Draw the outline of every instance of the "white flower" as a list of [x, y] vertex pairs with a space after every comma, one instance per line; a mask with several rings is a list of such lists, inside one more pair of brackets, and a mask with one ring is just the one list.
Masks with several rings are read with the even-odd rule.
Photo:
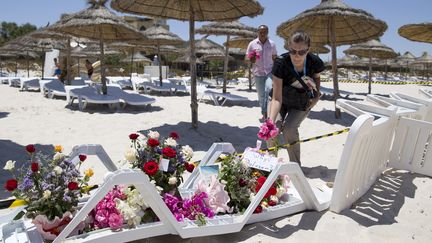
[[16, 161], [8, 160], [10, 161], [7, 161], [3, 169], [6, 170], [10, 171], [14, 169], [15, 167], [15, 165]]
[[279, 201], [278, 197], [275, 195], [271, 195], [270, 198], [270, 200], [275, 202], [277, 204]]
[[53, 170], [57, 175], [60, 175], [62, 172], [63, 171], [61, 167], [57, 166], [55, 166]]
[[62, 161], [65, 157], [66, 156], [62, 153], [58, 152], [54, 155], [53, 159], [56, 161]]
[[173, 185], [175, 185], [177, 182], [177, 178], [173, 176], [174, 177], [170, 177], [168, 181], [168, 184]]
[[134, 149], [128, 149], [125, 153], [124, 155], [126, 160], [130, 162], [132, 162], [136, 161], [137, 157], [136, 159], [136, 153]]
[[193, 156], [193, 151], [191, 147], [187, 145], [186, 145], [182, 147], [182, 151], [181, 151], [184, 156], [185, 156], [187, 160], [190, 160]]
[[51, 195], [51, 191], [49, 190], [45, 190], [43, 193], [43, 198], [45, 199], [49, 199]]
[[287, 190], [285, 188], [281, 187], [277, 187], [277, 192], [276, 194], [277, 198], [281, 198], [285, 193], [286, 195]]
[[154, 139], [159, 139], [160, 135], [157, 131], [152, 131], [150, 130], [148, 134], [148, 137]]
[[252, 202], [255, 198], [257, 196], [253, 193], [251, 193], [249, 197], [249, 200]]
[[161, 193], [163, 190], [163, 188], [159, 186], [156, 186], [156, 188], [159, 194], [161, 194]]
[[167, 138], [165, 141], [165, 145], [173, 147], [176, 147], [177, 145], [176, 139], [175, 141], [174, 139], [170, 137], [171, 138]]

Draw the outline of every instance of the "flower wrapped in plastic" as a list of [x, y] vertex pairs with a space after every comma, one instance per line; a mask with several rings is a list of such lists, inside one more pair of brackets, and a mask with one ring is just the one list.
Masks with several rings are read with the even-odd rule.
[[90, 169], [82, 176], [79, 169], [82, 163], [86, 160], [87, 156], [83, 154], [79, 154], [79, 161], [76, 165], [67, 156], [63, 154], [61, 146], [56, 146], [52, 154], [45, 155], [38, 151], [34, 145], [27, 145], [26, 150], [30, 157], [28, 163], [24, 163], [21, 168], [15, 170], [15, 161], [7, 161], [4, 169], [9, 171], [13, 174], [13, 178], [8, 179], [4, 187], [18, 199], [23, 201], [26, 206], [26, 216], [32, 219], [37, 228], [46, 239], [54, 239], [71, 219], [74, 212], [76, 211], [79, 199], [85, 193], [89, 191], [88, 182], [93, 173]]

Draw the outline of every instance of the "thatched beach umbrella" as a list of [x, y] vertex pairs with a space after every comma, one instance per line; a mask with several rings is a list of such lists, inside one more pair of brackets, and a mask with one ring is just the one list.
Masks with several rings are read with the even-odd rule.
[[135, 42], [137, 41], [132, 41], [129, 43], [122, 41], [124, 42], [114, 42], [108, 43], [109, 46], [115, 48], [113, 49], [125, 50], [129, 50], [131, 54], [131, 55], [129, 55], [130, 59], [131, 67], [130, 72], [130, 76], [132, 79], [132, 75], [134, 71], [133, 69], [134, 63], [134, 59], [135, 55], [133, 55], [132, 54], [137, 52], [138, 51], [142, 51], [146, 52], [156, 49], [152, 46], [139, 44]]
[[[202, 26], [195, 31], [200, 34], [219, 35], [226, 35], [226, 42], [229, 42], [231, 36], [251, 37], [251, 38], [256, 37], [257, 29], [253, 27], [248, 26], [237, 21], [230, 22], [217, 22], [207, 25]], [[227, 76], [228, 66], [229, 46], [225, 44], [224, 72], [223, 75], [224, 79], [223, 86], [223, 93], [226, 93]]]
[[414, 41], [432, 43], [432, 22], [426, 22], [428, 23], [412, 24], [408, 24], [400, 27], [398, 30], [399, 35], [412, 41]]
[[107, 89], [105, 77], [104, 65], [104, 41], [135, 40], [144, 38], [142, 35], [120, 17], [117, 16], [107, 9], [104, 5], [107, 0], [89, 0], [90, 7], [77, 13], [69, 15], [55, 24], [50, 28], [75, 36], [99, 40], [101, 52], [100, 59], [100, 63], [102, 87], [103, 94], [107, 94]]
[[369, 80], [368, 85], [368, 93], [371, 94], [371, 86], [372, 78], [371, 80], [372, 70], [372, 58], [376, 58], [383, 59], [393, 58], [397, 56], [393, 49], [385, 45], [377, 40], [371, 40], [364, 43], [352, 45], [351, 47], [344, 51], [345, 54], [354, 55], [361, 57], [365, 57], [369, 58], [369, 72], [368, 76]]
[[189, 21], [189, 39], [191, 59], [190, 65], [191, 81], [191, 100], [192, 128], [198, 128], [198, 108], [196, 84], [196, 77], [195, 36], [195, 21], [224, 21], [235, 20], [241, 17], [246, 16], [253, 17], [263, 13], [263, 9], [259, 3], [255, 0], [202, 0], [198, 1], [194, 0], [183, 0], [179, 1], [165, 0], [153, 1], [155, 0], [112, 0], [111, 7], [116, 10], [133, 14], [154, 16], [164, 18], [170, 18], [185, 21]]
[[[15, 72], [15, 76], [17, 76], [18, 66], [18, 59], [23, 58], [25, 58], [27, 64], [27, 68], [28, 78], [29, 76], [29, 68], [30, 70], [29, 64], [29, 60], [30, 58], [35, 59], [39, 57], [35, 52], [32, 52], [30, 48], [26, 47], [9, 44], [7, 44], [0, 47], [0, 59], [4, 57], [8, 58], [9, 59], [11, 58], [15, 60], [15, 68], [16, 66]], [[22, 54], [25, 53], [25, 55]]]
[[[359, 9], [352, 8], [339, 0], [321, 0], [321, 3], [315, 7], [305, 11], [277, 27], [277, 34], [285, 39], [290, 37], [293, 32], [297, 30], [303, 30], [307, 32], [311, 35], [312, 42], [321, 45], [328, 45], [331, 47], [334, 94], [335, 102], [339, 95], [339, 91], [337, 78], [336, 47], [340, 45], [359, 43], [367, 41], [381, 36], [387, 28], [386, 23], [373, 17], [370, 13]], [[340, 110], [336, 108], [336, 117], [340, 118]]]
[[121, 62], [128, 62], [132, 59], [137, 63], [151, 63], [152, 61], [152, 60], [143, 55], [139, 52], [135, 52], [133, 55], [129, 55], [121, 60]]
[[36, 54], [35, 51], [45, 45], [49, 45], [50, 44], [45, 41], [32, 39], [27, 36], [24, 36], [17, 38], [8, 42], [0, 48], [2, 49], [0, 50], [7, 51], [26, 53], [25, 57], [27, 65], [27, 77], [30, 77], [30, 58], [39, 58], [39, 55]]
[[184, 42], [179, 36], [172, 32], [160, 26], [152, 26], [141, 33], [146, 37], [145, 43], [140, 41], [140, 43], [144, 43], [147, 45], [154, 45], [156, 46], [158, 51], [159, 65], [159, 77], [160, 85], [161, 87], [163, 83], [162, 80], [162, 68], [161, 59], [160, 46], [163, 45], [180, 45], [184, 43]]
[[413, 64], [421, 64], [423, 65], [423, 69], [426, 73], [427, 81], [429, 81], [429, 69], [432, 63], [432, 56], [427, 53], [428, 52], [423, 52], [422, 56], [414, 60]]
[[[414, 61], [416, 57], [411, 53], [408, 51], [402, 55], [396, 58], [401, 65], [405, 65], [406, 69], [406, 77], [408, 76], [409, 68], [409, 64], [413, 62]], [[402, 73], [402, 70], [401, 71]]]
[[71, 82], [71, 56], [70, 56], [72, 48], [72, 43], [73, 39], [74, 39], [80, 42], [85, 42], [89, 44], [90, 40], [81, 38], [77, 38], [72, 36], [68, 34], [66, 34], [50, 29], [50, 27], [46, 27], [36, 30], [29, 35], [33, 38], [38, 38], [54, 40], [63, 43], [63, 44], [65, 48], [59, 49], [61, 50], [65, 50], [67, 55], [66, 56], [66, 78], [68, 83]]
[[[187, 63], [189, 64], [191, 60], [190, 61], [191, 57], [190, 59], [190, 53], [185, 52], [185, 54], [181, 56], [180, 56], [173, 61], [173, 63]], [[204, 64], [204, 63], [200, 58], [196, 58], [196, 64]]]

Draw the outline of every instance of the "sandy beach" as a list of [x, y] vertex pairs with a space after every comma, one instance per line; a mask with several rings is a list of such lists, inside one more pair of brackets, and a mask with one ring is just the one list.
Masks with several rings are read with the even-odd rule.
[[[90, 106], [83, 112], [78, 110], [78, 104], [68, 108], [65, 99], [49, 99], [34, 91], [24, 91], [4, 85], [0, 85], [0, 161], [15, 160], [21, 163], [27, 158], [24, 148], [27, 144], [36, 144], [36, 148], [48, 151], [55, 145], [62, 145], [65, 152], [69, 154], [73, 146], [81, 144], [101, 144], [115, 163], [122, 160], [124, 152], [130, 144], [128, 135], [133, 132], [143, 130], [157, 131], [163, 136], [167, 136], [170, 131], [179, 132], [181, 144], [190, 145], [196, 152], [197, 159], [215, 142], [231, 142], [239, 152], [256, 145], [260, 114], [256, 93], [248, 90], [246, 85], [230, 86], [228, 92], [247, 97], [250, 101], [229, 103], [225, 106], [215, 106], [209, 101], [199, 103], [199, 129], [191, 129], [190, 95], [170, 96], [152, 95], [157, 101], [149, 108], [137, 108], [131, 107], [115, 112], [106, 107]], [[317, 212], [305, 212], [247, 226], [239, 233], [201, 238], [185, 239], [175, 236], [163, 236], [140, 241], [141, 242], [363, 242], [432, 242], [432, 179], [421, 175], [395, 170], [388, 170], [362, 198], [353, 207], [338, 214], [329, 211]], [[311, 183], [333, 182], [347, 134], [340, 135], [302, 144], [302, 164]], [[300, 128], [300, 138], [312, 137], [340, 130], [350, 126], [355, 118], [343, 112], [342, 119], [334, 119], [334, 101], [322, 100], [313, 109]], [[385, 95], [393, 91], [419, 97], [417, 85], [385, 85], [373, 84], [372, 93]], [[349, 98], [353, 100], [364, 100], [367, 92], [367, 84], [339, 83], [341, 90], [352, 92]], [[99, 181], [105, 171], [97, 159], [91, 158], [85, 166], [94, 168]], [[6, 172], [2, 170], [0, 176], [1, 184], [7, 179]], [[332, 83], [326, 82], [322, 86], [332, 88]], [[2, 190], [1, 197], [7, 197], [6, 193]]]

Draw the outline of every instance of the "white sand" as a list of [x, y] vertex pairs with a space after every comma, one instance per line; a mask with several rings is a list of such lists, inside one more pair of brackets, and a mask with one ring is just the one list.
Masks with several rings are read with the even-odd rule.
[[[199, 103], [199, 118], [200, 122], [198, 130], [191, 129], [190, 123], [191, 117], [189, 96], [156, 96], [157, 102], [149, 109], [140, 109], [128, 108], [120, 112], [111, 112], [105, 107], [90, 106], [85, 112], [79, 112], [76, 105], [71, 109], [66, 107], [65, 100], [44, 98], [39, 92], [21, 92], [6, 85], [0, 85], [0, 163], [12, 158], [21, 161], [25, 159], [24, 146], [31, 143], [37, 144], [37, 148], [50, 149], [52, 145], [61, 144], [68, 153], [74, 145], [88, 143], [102, 144], [114, 161], [121, 160], [125, 150], [129, 145], [129, 133], [139, 130], [155, 130], [166, 136], [172, 131], [176, 131], [181, 135], [181, 144], [189, 144], [196, 151], [206, 151], [213, 142], [224, 141], [233, 143], [237, 150], [241, 151], [248, 146], [254, 146], [258, 130], [260, 113], [255, 92], [246, 92], [247, 87], [243, 86], [228, 89], [232, 93], [248, 97], [252, 101], [235, 104], [231, 103], [226, 107], [217, 107], [210, 103]], [[383, 189], [365, 195], [357, 204], [355, 209], [344, 210], [341, 215], [329, 211], [319, 212], [305, 212], [265, 222], [248, 225], [239, 233], [220, 236], [182, 240], [177, 236], [168, 236], [152, 238], [149, 242], [237, 242], [241, 241], [258, 242], [353, 242], [432, 242], [432, 178], [400, 171], [392, 171], [381, 177], [375, 186]], [[325, 181], [333, 181], [347, 133], [302, 144], [302, 162], [308, 172], [307, 176], [315, 183]], [[334, 101], [323, 100], [315, 107], [300, 128], [301, 139], [336, 131], [349, 126], [355, 119], [344, 112], [341, 120], [334, 119]], [[373, 85], [373, 93], [386, 94], [391, 91], [396, 91], [417, 96], [418, 85]], [[340, 89], [363, 94], [349, 96], [363, 100], [368, 89], [366, 84], [352, 84], [340, 83]], [[88, 160], [87, 166], [94, 167], [100, 176], [104, 173], [99, 164], [90, 164], [97, 161], [93, 158]], [[0, 176], [2, 184], [7, 178], [7, 173], [1, 172]], [[323, 83], [327, 87], [331, 87], [332, 83]], [[388, 190], [389, 186], [395, 190]]]

